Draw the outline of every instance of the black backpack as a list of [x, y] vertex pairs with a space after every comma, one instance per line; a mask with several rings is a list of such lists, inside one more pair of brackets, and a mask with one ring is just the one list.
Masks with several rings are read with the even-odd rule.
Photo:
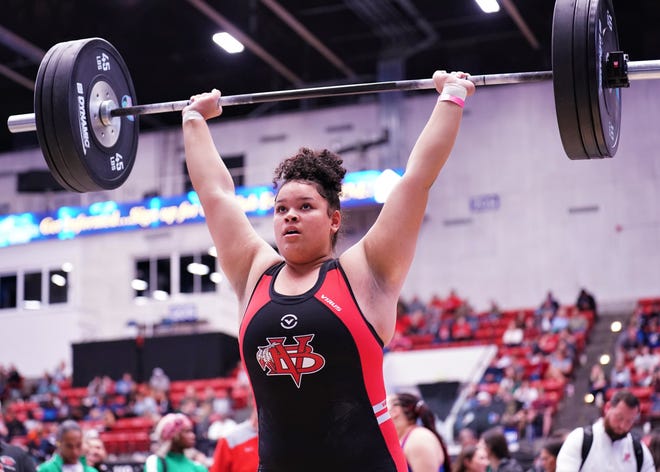
[[[592, 445], [593, 441], [593, 433], [592, 424], [587, 426], [583, 427], [584, 434], [582, 446], [582, 459], [579, 471], [581, 470], [584, 463]], [[643, 452], [641, 444], [639, 440], [636, 436], [631, 434], [633, 442], [633, 448], [637, 466], [637, 472], [640, 472], [643, 464]]]

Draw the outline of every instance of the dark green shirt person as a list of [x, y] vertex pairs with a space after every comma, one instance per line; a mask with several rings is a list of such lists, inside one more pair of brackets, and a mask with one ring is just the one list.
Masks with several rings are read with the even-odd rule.
[[92, 467], [87, 465], [82, 454], [83, 435], [82, 430], [76, 421], [68, 420], [60, 424], [56, 433], [56, 452], [49, 460], [41, 464], [37, 467], [37, 472], [98, 472]]

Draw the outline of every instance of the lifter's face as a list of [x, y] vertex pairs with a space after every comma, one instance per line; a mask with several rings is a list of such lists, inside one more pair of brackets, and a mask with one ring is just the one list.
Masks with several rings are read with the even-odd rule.
[[300, 181], [291, 181], [283, 185], [275, 198], [274, 219], [274, 228], [276, 244], [282, 256], [292, 262], [303, 262], [316, 259], [332, 253], [332, 235], [338, 231], [341, 219], [339, 211], [335, 211], [328, 215], [328, 203], [319, 193], [313, 184]]

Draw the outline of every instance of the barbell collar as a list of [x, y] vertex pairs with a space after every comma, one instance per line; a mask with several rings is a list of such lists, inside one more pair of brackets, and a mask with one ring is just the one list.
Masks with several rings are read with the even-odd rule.
[[[219, 106], [231, 106], [300, 99], [304, 99], [394, 91], [405, 91], [431, 89], [435, 88], [433, 79], [419, 79], [399, 81], [379, 82], [276, 91], [234, 95], [220, 97]], [[552, 71], [538, 71], [532, 72], [479, 75], [470, 76], [469, 79], [477, 86], [507, 85], [552, 80]], [[163, 113], [180, 111], [189, 104], [189, 100], [175, 101], [115, 108], [109, 110], [111, 117]], [[628, 61], [628, 76], [630, 80], [641, 80], [660, 79], [660, 60]], [[7, 122], [8, 129], [12, 133], [22, 133], [36, 130], [36, 123], [34, 113], [9, 116]], [[102, 114], [107, 122], [108, 110], [103, 110]]]

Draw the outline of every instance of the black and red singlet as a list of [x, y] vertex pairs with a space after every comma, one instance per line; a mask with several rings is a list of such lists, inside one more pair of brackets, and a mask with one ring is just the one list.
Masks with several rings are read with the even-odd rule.
[[366, 472], [403, 472], [408, 469], [394, 427], [387, 410], [382, 364], [383, 358], [383, 343], [360, 311], [338, 260], [334, 259], [323, 263], [315, 286], [303, 295], [287, 296], [274, 292], [274, 280], [285, 263], [271, 267], [261, 277], [251, 297], [241, 324], [239, 339], [241, 355], [247, 370], [254, 393], [258, 416], [260, 472], [310, 472], [317, 471]]

